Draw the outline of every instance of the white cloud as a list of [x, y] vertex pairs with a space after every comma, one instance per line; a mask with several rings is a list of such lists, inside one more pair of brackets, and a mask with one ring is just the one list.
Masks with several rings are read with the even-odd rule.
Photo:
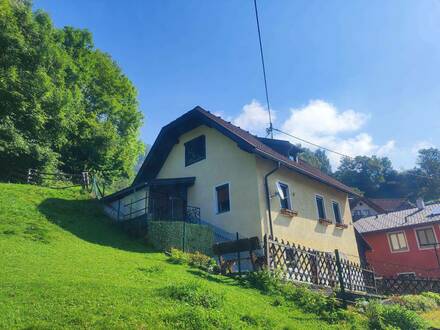
[[[282, 130], [292, 135], [297, 136], [314, 143], [349, 156], [364, 155], [372, 155], [387, 156], [395, 149], [395, 141], [391, 140], [382, 145], [378, 145], [374, 143], [372, 136], [364, 132], [359, 132], [371, 116], [367, 114], [350, 110], [341, 111], [331, 104], [321, 100], [312, 100], [305, 106], [301, 108], [291, 109], [290, 117], [280, 126]], [[334, 153], [328, 152], [327, 154], [331, 162], [334, 170], [338, 167], [341, 156]], [[312, 146], [302, 143], [307, 148], [316, 149]], [[298, 143], [298, 140], [291, 138], [291, 142]], [[279, 138], [286, 138], [286, 135], [280, 135]]]
[[[395, 151], [396, 143], [393, 139], [382, 145], [375, 144], [370, 134], [360, 131], [366, 122], [370, 119], [370, 115], [350, 109], [341, 111], [331, 104], [322, 100], [311, 100], [308, 104], [303, 107], [290, 109], [290, 116], [282, 123], [273, 125], [276, 127], [280, 127], [282, 131], [309, 141], [316, 144], [349, 156], [368, 155], [388, 156]], [[234, 124], [255, 134], [265, 136], [265, 130], [268, 126], [268, 113], [264, 106], [256, 100], [252, 100], [252, 102], [244, 106], [240, 114], [232, 120]], [[317, 148], [288, 136], [279, 132], [275, 138], [284, 139], [288, 139], [294, 144], [300, 143], [304, 146], [313, 150]], [[327, 152], [334, 171], [338, 166], [341, 158], [338, 154]], [[276, 118], [276, 113], [272, 111], [272, 120], [275, 124]]]
[[422, 140], [424, 141], [419, 141], [413, 145], [412, 149], [411, 147], [411, 151], [413, 154], [417, 154], [419, 150], [424, 149], [435, 147], [436, 146], [432, 143], [428, 141]]
[[[251, 132], [255, 134], [265, 134], [265, 130], [269, 125], [269, 119], [268, 112], [261, 103], [253, 99], [252, 102], [243, 106], [242, 111], [234, 120], [233, 118], [233, 124]], [[271, 112], [273, 122], [276, 118], [275, 112]]]

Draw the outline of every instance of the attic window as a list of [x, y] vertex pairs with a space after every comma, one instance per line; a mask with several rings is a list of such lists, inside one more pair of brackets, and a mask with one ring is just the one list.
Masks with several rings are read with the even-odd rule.
[[185, 148], [185, 166], [188, 166], [195, 163], [200, 161], [206, 158], [206, 148], [205, 137], [206, 136], [202, 135], [189, 141], [184, 144]]

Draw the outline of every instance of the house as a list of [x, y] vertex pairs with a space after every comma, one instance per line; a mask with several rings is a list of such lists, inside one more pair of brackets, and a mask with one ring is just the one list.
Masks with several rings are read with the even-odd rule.
[[361, 197], [354, 197], [349, 199], [349, 202], [353, 221], [356, 221], [361, 218], [375, 215], [387, 212], [383, 208], [376, 204], [371, 200], [365, 197], [359, 196]]
[[440, 253], [438, 244], [440, 236], [440, 203], [426, 205], [420, 198], [417, 202], [417, 207], [363, 218], [355, 222], [355, 227], [368, 246], [365, 256], [368, 263], [373, 267], [377, 274], [384, 276], [394, 276], [440, 277]]
[[[350, 188], [299, 159], [298, 154], [301, 150], [287, 141], [257, 137], [197, 106], [161, 129], [157, 138], [131, 186], [104, 199], [108, 206], [108, 213], [119, 219], [121, 214], [130, 218], [145, 213], [156, 213], [152, 217], [174, 218], [178, 215], [185, 219], [190, 205], [190, 214], [196, 213], [203, 223], [208, 224], [225, 237], [228, 233], [242, 237], [256, 236], [261, 239], [267, 234], [319, 250], [332, 252], [337, 249], [350, 258], [358, 260], [358, 253], [348, 200], [349, 194], [355, 194]], [[170, 200], [175, 204], [170, 207]]]
[[361, 218], [375, 215], [385, 213], [408, 209], [409, 208], [413, 208], [414, 206], [408, 199], [404, 198], [376, 198], [356, 197], [350, 199], [350, 206], [353, 220], [356, 221]]

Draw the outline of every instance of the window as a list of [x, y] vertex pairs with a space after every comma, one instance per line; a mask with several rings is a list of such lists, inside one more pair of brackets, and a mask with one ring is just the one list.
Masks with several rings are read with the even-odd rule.
[[397, 233], [392, 233], [388, 234], [388, 237], [390, 245], [392, 252], [395, 252], [408, 251], [408, 247], [406, 239], [404, 232], [395, 232]]
[[188, 166], [192, 164], [202, 160], [206, 158], [206, 153], [205, 136], [203, 135], [189, 141], [184, 144], [185, 148], [185, 166]]
[[432, 227], [427, 227], [429, 228], [416, 229], [416, 234], [418, 242], [420, 248], [425, 248], [434, 247], [437, 242], [434, 232]]
[[339, 203], [337, 202], [332, 202], [334, 216], [337, 224], [341, 224], [342, 222], [341, 214], [340, 209]]
[[397, 273], [397, 278], [403, 280], [408, 280], [415, 279], [416, 277], [416, 276], [415, 272], [403, 272], [401, 273]]
[[222, 213], [230, 211], [230, 205], [229, 188], [229, 184], [222, 184], [224, 185], [217, 186], [215, 189], [217, 205], [217, 213]]
[[289, 189], [288, 185], [280, 182], [278, 182], [279, 189], [281, 190], [283, 195], [285, 196], [282, 199], [280, 195], [280, 205], [282, 209], [290, 209], [292, 208], [291, 205]]
[[318, 213], [319, 220], [320, 219], [326, 219], [326, 215], [325, 211], [324, 200], [322, 196], [316, 195], [316, 202]]

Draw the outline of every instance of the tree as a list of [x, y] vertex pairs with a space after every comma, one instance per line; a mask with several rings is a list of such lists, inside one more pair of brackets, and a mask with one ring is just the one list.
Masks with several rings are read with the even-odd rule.
[[412, 173], [416, 179], [419, 188], [418, 195], [428, 200], [440, 199], [440, 150], [435, 148], [420, 149], [417, 162], [418, 168], [412, 171]]
[[325, 150], [319, 149], [315, 150], [314, 152], [309, 149], [305, 148], [303, 148], [303, 152], [299, 155], [300, 158], [309, 164], [329, 175], [331, 175], [332, 171], [330, 161], [326, 154]]
[[76, 173], [86, 170], [104, 171], [108, 179], [131, 176], [138, 157], [142, 152], [143, 146], [139, 139], [139, 132], [142, 121], [142, 116], [138, 108], [136, 89], [109, 55], [94, 48], [91, 32], [68, 27], [61, 29], [54, 28], [49, 16], [42, 11], [32, 12], [30, 3], [26, 1], [0, 0], [0, 165], [2, 169], [0, 179], [9, 179], [14, 173], [23, 172], [29, 168], [56, 170]]
[[364, 192], [367, 197], [378, 197], [384, 192], [380, 190], [386, 182], [397, 173], [393, 168], [390, 160], [386, 157], [381, 158], [376, 156], [369, 157], [367, 156], [357, 156], [354, 158], [350, 158], [346, 157], [342, 159], [337, 171], [335, 173], [336, 178], [351, 187], [355, 187]]

